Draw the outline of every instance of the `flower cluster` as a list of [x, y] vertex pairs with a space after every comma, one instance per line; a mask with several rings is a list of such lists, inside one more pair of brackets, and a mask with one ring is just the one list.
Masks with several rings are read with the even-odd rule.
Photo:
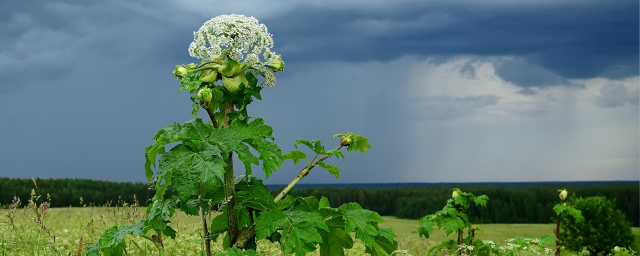
[[[267, 27], [263, 24], [259, 24], [257, 19], [236, 14], [230, 15], [221, 15], [206, 21], [200, 29], [194, 33], [194, 41], [190, 44], [189, 49], [190, 56], [207, 61], [214, 59], [219, 58], [222, 53], [223, 48], [229, 49], [228, 56], [232, 59], [238, 62], [244, 62], [252, 66], [264, 64], [271, 64], [276, 62], [280, 57], [270, 50], [273, 46], [273, 42], [272, 35], [268, 33]], [[266, 62], [262, 63], [259, 57], [261, 53]]]

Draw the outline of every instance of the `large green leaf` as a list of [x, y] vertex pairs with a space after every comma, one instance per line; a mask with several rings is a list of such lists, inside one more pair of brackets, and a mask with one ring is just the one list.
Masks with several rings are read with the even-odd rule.
[[356, 231], [356, 237], [361, 240], [367, 246], [373, 246], [374, 242], [374, 239], [380, 232], [376, 223], [380, 223], [384, 221], [379, 215], [378, 213], [369, 210], [361, 209], [356, 209], [354, 210], [350, 210], [344, 211], [343, 216], [345, 223], [345, 231], [349, 233], [355, 231]]
[[160, 159], [160, 169], [165, 170], [173, 170], [172, 178], [174, 189], [182, 201], [187, 201], [191, 196], [200, 194], [200, 183], [207, 187], [213, 187], [218, 185], [222, 185], [222, 177], [224, 174], [224, 166], [226, 165], [222, 159], [215, 154], [221, 152], [214, 146], [207, 143], [202, 146], [199, 150], [195, 151], [190, 147], [183, 144], [178, 145], [163, 155]]
[[344, 248], [349, 249], [353, 247], [353, 241], [350, 235], [345, 232], [344, 221], [340, 218], [336, 218], [325, 221], [330, 231], [321, 231], [320, 234], [322, 238], [322, 242], [320, 245], [320, 256], [344, 256]]
[[[252, 175], [252, 165], [258, 165], [262, 160], [263, 170], [268, 178], [277, 167], [279, 167], [283, 157], [280, 148], [274, 143], [266, 139], [273, 140], [272, 132], [272, 128], [264, 124], [263, 120], [259, 118], [245, 124], [238, 122], [234, 122], [229, 129], [215, 129], [207, 139], [217, 145], [223, 153], [223, 155], [226, 159], [228, 152], [234, 151], [238, 153], [238, 158], [243, 162], [247, 175]], [[248, 149], [250, 145], [259, 155], [259, 157], [254, 156], [252, 152]]]
[[398, 249], [398, 243], [394, 240], [395, 236], [392, 230], [388, 227], [380, 228], [381, 235], [375, 237], [373, 245], [366, 247], [365, 252], [373, 256], [385, 256], [390, 254]]
[[269, 209], [276, 209], [277, 207], [273, 197], [267, 188], [263, 185], [261, 186], [257, 184], [253, 183], [242, 186], [236, 194], [237, 201], [236, 202], [236, 207], [239, 208], [250, 207], [256, 209], [260, 211], [265, 211]]

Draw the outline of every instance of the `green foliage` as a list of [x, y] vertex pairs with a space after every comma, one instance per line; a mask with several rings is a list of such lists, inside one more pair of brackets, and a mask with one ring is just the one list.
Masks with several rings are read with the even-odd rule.
[[486, 207], [487, 202], [489, 199], [487, 195], [475, 196], [471, 193], [463, 192], [457, 188], [452, 189], [458, 196], [447, 200], [447, 203], [443, 209], [433, 214], [427, 215], [420, 219], [418, 231], [420, 236], [425, 236], [427, 239], [433, 231], [433, 226], [436, 225], [440, 229], [444, 229], [447, 235], [447, 236], [452, 233], [465, 228], [471, 228], [472, 225], [465, 211], [470, 207], [472, 202], [477, 206]]
[[581, 251], [585, 248], [593, 255], [610, 252], [615, 246], [626, 247], [631, 247], [633, 250], [638, 251], [638, 238], [631, 232], [630, 223], [626, 219], [623, 213], [616, 209], [615, 202], [602, 197], [588, 197], [569, 200], [572, 206], [581, 211], [584, 221], [580, 222], [572, 215], [562, 218], [562, 227], [560, 235], [562, 242], [565, 247], [575, 251]]

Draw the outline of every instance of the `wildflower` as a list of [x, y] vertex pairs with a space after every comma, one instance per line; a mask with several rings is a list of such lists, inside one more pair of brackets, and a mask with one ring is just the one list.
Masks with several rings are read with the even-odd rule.
[[[273, 46], [273, 41], [272, 36], [268, 31], [266, 26], [253, 17], [247, 17], [243, 15], [232, 14], [230, 15], [220, 15], [205, 22], [198, 31], [194, 32], [194, 40], [190, 45], [188, 50], [191, 56], [206, 61], [216, 58], [223, 54], [223, 48], [228, 48], [228, 57], [238, 62], [245, 61], [250, 65], [264, 64], [275, 65], [280, 57], [270, 50]], [[260, 62], [258, 56], [261, 54], [265, 57], [265, 62]]]

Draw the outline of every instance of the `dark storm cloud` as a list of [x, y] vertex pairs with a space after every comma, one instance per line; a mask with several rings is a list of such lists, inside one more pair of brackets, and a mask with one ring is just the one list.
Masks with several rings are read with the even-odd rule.
[[[573, 2], [567, 1], [496, 2], [490, 1], [454, 1], [442, 2], [422, 1], [393, 4], [393, 10], [369, 8], [362, 10], [317, 8], [304, 10], [296, 9], [281, 16], [264, 21], [272, 27], [271, 31], [286, 43], [280, 51], [291, 59], [338, 59], [347, 61], [370, 60], [388, 60], [402, 55], [451, 56], [463, 54], [485, 56], [507, 55], [520, 56], [531, 56], [539, 67], [560, 78], [581, 78], [604, 77], [617, 79], [638, 75], [638, 1], [614, 1], [610, 2], [592, 1]], [[510, 79], [522, 81], [517, 72], [511, 72]], [[529, 73], [522, 73], [522, 77], [529, 77]]]
[[584, 88], [584, 85], [572, 83], [566, 79], [544, 68], [540, 65], [535, 65], [535, 61], [529, 60], [525, 58], [517, 58], [513, 59], [508, 59], [499, 61], [495, 63], [495, 73], [504, 80], [524, 88], [520, 92], [526, 95], [531, 95], [536, 93], [530, 88], [535, 87], [541, 88], [561, 85], [575, 87]]

